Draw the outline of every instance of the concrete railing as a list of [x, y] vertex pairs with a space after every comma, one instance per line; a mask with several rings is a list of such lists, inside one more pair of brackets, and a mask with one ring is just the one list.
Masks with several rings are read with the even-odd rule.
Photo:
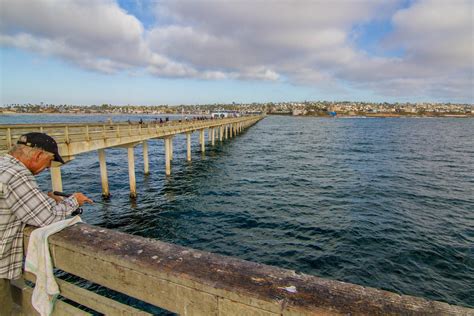
[[[84, 279], [173, 312], [184, 315], [370, 315], [474, 315], [474, 310], [410, 296], [400, 295], [381, 290], [325, 279], [288, 270], [214, 254], [163, 242], [135, 236], [81, 223], [68, 228], [50, 237], [50, 248], [55, 267]], [[113, 315], [128, 315], [147, 314], [136, 309], [71, 284], [60, 280], [61, 295], [81, 305], [104, 314]], [[28, 316], [32, 313], [29, 298], [32, 289], [25, 286], [15, 291], [16, 300]], [[53, 315], [82, 315], [87, 313], [62, 301], [58, 301]], [[33, 228], [28, 227], [25, 231], [26, 241]]]

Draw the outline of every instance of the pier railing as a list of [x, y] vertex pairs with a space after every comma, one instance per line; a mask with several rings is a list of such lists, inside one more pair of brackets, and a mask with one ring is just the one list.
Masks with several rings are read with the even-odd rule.
[[[81, 223], [67, 228], [49, 238], [50, 248], [55, 267], [81, 278], [175, 313], [187, 315], [342, 315], [473, 315], [474, 310], [410, 296], [400, 295], [377, 289], [315, 277], [297, 272], [210, 253], [163, 242], [135, 236]], [[69, 301], [57, 301], [53, 315], [88, 315], [86, 311], [79, 309], [79, 305], [107, 315], [147, 315], [144, 312], [59, 279], [61, 295]], [[14, 292], [16, 301], [27, 315], [34, 315], [30, 304], [31, 288], [21, 284]], [[28, 226], [25, 232], [25, 243], [33, 228]], [[30, 275], [25, 275], [28, 280], [35, 281]]]

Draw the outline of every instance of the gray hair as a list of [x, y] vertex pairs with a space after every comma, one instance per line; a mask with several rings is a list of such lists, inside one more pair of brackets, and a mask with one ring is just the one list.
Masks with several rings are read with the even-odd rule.
[[52, 153], [50, 153], [45, 151], [40, 148], [35, 148], [20, 144], [15, 144], [8, 152], [8, 154], [26, 158], [30, 159], [33, 155], [39, 151], [40, 152], [44, 152], [50, 154]]

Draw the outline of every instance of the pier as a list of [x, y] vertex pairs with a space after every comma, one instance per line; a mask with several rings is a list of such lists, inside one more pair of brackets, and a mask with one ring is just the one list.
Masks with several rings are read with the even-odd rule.
[[[227, 139], [232, 138], [239, 134], [245, 129], [256, 123], [265, 116], [259, 115], [229, 118], [201, 120], [158, 122], [147, 122], [142, 124], [125, 122], [117, 123], [92, 123], [70, 124], [36, 124], [4, 125], [0, 126], [0, 154], [8, 151], [16, 142], [21, 135], [31, 132], [43, 132], [53, 137], [58, 144], [60, 154], [66, 162], [74, 159], [77, 155], [92, 151], [97, 151], [100, 169], [102, 188], [102, 195], [106, 197], [110, 196], [106, 162], [106, 149], [114, 147], [124, 148], [127, 153], [130, 194], [132, 198], [137, 196], [136, 184], [134, 148], [141, 145], [143, 151], [144, 173], [150, 174], [148, 142], [155, 139], [163, 140], [165, 152], [165, 174], [171, 176], [173, 156], [173, 138], [179, 134], [186, 134], [186, 158], [188, 162], [192, 160], [191, 141], [191, 133], [199, 132], [200, 151], [205, 154], [206, 148], [206, 132], [208, 136], [208, 142], [210, 146], [215, 146], [217, 141], [221, 142]], [[50, 171], [53, 191], [62, 191], [61, 166], [53, 162]]]

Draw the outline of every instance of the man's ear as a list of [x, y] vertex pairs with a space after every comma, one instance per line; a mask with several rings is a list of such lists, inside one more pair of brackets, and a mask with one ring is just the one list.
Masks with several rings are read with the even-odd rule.
[[38, 150], [38, 151], [35, 152], [33, 156], [36, 160], [38, 160], [42, 154], [42, 152]]

